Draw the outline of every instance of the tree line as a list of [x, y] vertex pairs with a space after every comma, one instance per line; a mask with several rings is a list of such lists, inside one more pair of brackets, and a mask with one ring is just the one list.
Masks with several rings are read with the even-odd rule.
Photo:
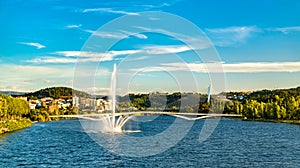
[[59, 108], [57, 103], [54, 103], [46, 108], [47, 107], [42, 107], [35, 109], [30, 109], [29, 105], [27, 101], [19, 98], [15, 98], [7, 95], [1, 95], [0, 93], [0, 121], [18, 120], [19, 119], [26, 118], [31, 120], [32, 121], [49, 121], [51, 120], [49, 116], [52, 115], [60, 115], [77, 114], [77, 109], [74, 107], [68, 107], [64, 109], [60, 108]]
[[0, 95], [0, 121], [14, 120], [22, 118], [24, 115], [28, 115], [30, 113], [30, 109], [27, 101], [23, 100], [24, 99], [14, 98], [13, 97], [6, 95]]
[[[207, 99], [207, 95], [198, 93], [183, 93], [177, 92], [169, 94], [165, 93], [135, 94], [129, 94], [125, 96], [119, 97], [118, 104], [118, 110], [132, 110], [132, 108], [139, 110], [148, 110], [171, 111], [175, 112], [182, 111], [186, 112], [205, 113], [212, 112], [223, 109], [224, 113], [241, 114], [244, 118], [251, 119], [267, 119], [290, 120], [300, 120], [300, 87], [296, 88], [286, 89], [256, 91], [251, 93], [233, 92], [227, 93], [231, 95], [243, 95], [248, 98], [241, 101], [235, 100], [225, 102], [213, 96], [209, 102]], [[78, 110], [74, 107], [69, 107], [65, 109], [59, 109], [58, 105], [54, 102], [49, 106], [47, 108], [43, 107], [34, 110], [30, 110], [28, 102], [24, 100], [5, 95], [0, 95], [0, 121], [13, 120], [21, 118], [27, 118], [33, 121], [50, 121], [49, 115], [72, 114], [76, 114]], [[49, 88], [38, 91], [31, 94], [27, 94], [28, 98], [36, 98], [42, 96], [40, 95], [56, 98], [62, 96], [71, 96], [72, 88], [57, 87], [55, 88]], [[77, 94], [81, 94], [83, 96], [87, 96], [86, 93], [77, 91]]]
[[225, 112], [228, 113], [242, 114], [242, 116], [248, 119], [265, 119], [288, 120], [300, 120], [300, 87], [296, 88], [290, 89], [280, 89], [272, 91], [268, 90], [264, 90], [251, 93], [247, 96], [247, 100], [241, 101], [236, 100], [229, 103], [225, 106]]
[[129, 94], [125, 96], [121, 97], [118, 98], [118, 105], [119, 111], [123, 110], [125, 109], [130, 110], [130, 108], [135, 108], [135, 109], [144, 111], [147, 110], [175, 112], [183, 111], [188, 112], [208, 112], [210, 107], [210, 103], [208, 102], [207, 101], [207, 95], [198, 93], [182, 93], [178, 92], [170, 93], [160, 93], [156, 92], [158, 93], [140, 94]]
[[[300, 120], [300, 87], [296, 87], [298, 88], [269, 90], [263, 90], [252, 92], [230, 92], [226, 95], [243, 95], [244, 99], [238, 100], [223, 100], [213, 95], [210, 101], [207, 100], [207, 94], [191, 93], [178, 93], [180, 92], [169, 94], [164, 93], [146, 94], [130, 94], [120, 99], [119, 106], [120, 109], [132, 106], [139, 110], [157, 110], [178, 112], [180, 110], [186, 112], [203, 113], [214, 112], [222, 110], [223, 113], [240, 114], [246, 119], [263, 119], [286, 120]], [[181, 103], [185, 100], [185, 104]]]

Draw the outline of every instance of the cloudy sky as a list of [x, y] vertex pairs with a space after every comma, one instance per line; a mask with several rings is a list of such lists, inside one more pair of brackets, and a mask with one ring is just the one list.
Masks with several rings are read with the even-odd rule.
[[[156, 1], [144, 0], [129, 1], [88, 0], [0, 0], [0, 20], [1, 24], [0, 39], [0, 90], [31, 91], [53, 86], [73, 86], [88, 91], [94, 91], [99, 94], [109, 90], [112, 69], [115, 62], [118, 66], [118, 88], [119, 92], [178, 91], [202, 91], [210, 84], [219, 83], [214, 74], [224, 73], [224, 84], [227, 91], [285, 88], [295, 87], [299, 85], [300, 73], [300, 0], [265, 0], [259, 1], [219, 0], [204, 1], [194, 0], [160, 0]], [[157, 11], [157, 13], [149, 14], [139, 13], [147, 11]], [[218, 63], [217, 68], [209, 68], [210, 64]], [[173, 15], [163, 15], [158, 12], [165, 12]], [[201, 32], [196, 31], [192, 25], [196, 26]], [[113, 24], [120, 22], [123, 26]], [[119, 16], [124, 19], [118, 20]]]

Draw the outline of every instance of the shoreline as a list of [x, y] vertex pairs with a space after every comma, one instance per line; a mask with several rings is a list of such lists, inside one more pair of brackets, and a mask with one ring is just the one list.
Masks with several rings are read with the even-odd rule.
[[244, 121], [255, 122], [264, 122], [279, 123], [284, 123], [289, 124], [300, 125], [300, 120], [284, 120], [268, 119], [252, 119], [236, 118], [229, 118], [231, 119]]
[[282, 120], [268, 119], [255, 119], [251, 120], [243, 120], [246, 121], [254, 121], [265, 122], [280, 123], [284, 123], [291, 124], [300, 125], [300, 120]]
[[[32, 121], [28, 119], [17, 119], [19, 120], [14, 120], [4, 121], [0, 122], [0, 134], [10, 133], [16, 131], [27, 128], [38, 122], [39, 121]], [[284, 120], [266, 119], [247, 119], [231, 117], [229, 118], [231, 119], [244, 121], [255, 122], [263, 122], [280, 123], [284, 123], [296, 125], [300, 125], [300, 120]], [[66, 120], [68, 118], [66, 118], [62, 120]], [[52, 120], [55, 121], [57, 120]], [[50, 120], [49, 122], [51, 122]]]
[[0, 122], [0, 134], [10, 133], [15, 131], [27, 128], [31, 126], [34, 122], [30, 121], [32, 120], [22, 118], [22, 119], [15, 120], [11, 120], [5, 121]]

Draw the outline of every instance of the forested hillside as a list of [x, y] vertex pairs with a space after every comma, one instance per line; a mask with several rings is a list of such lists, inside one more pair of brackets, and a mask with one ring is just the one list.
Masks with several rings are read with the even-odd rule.
[[[248, 98], [242, 101], [234, 100], [232, 104], [227, 104], [225, 110], [228, 113], [232, 113], [241, 114], [248, 119], [266, 119], [289, 120], [300, 120], [300, 87], [296, 87], [298, 88], [285, 89], [269, 90], [265, 90], [253, 92], [245, 96]], [[232, 93], [231, 94], [239, 95], [244, 94], [240, 92]]]
[[52, 88], [47, 88], [43, 89], [30, 93], [26, 93], [25, 96], [30, 97], [32, 96], [38, 98], [49, 97], [56, 98], [60, 98], [62, 96], [67, 96], [71, 97], [73, 94], [80, 97], [86, 97], [90, 95], [84, 92], [75, 90], [71, 88], [65, 87], [50, 87]]

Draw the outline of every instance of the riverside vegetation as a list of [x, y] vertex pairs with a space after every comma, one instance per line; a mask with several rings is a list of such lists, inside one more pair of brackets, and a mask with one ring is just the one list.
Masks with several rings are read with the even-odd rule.
[[[272, 90], [265, 90], [253, 92], [232, 92], [226, 93], [227, 98], [232, 97], [234, 95], [243, 96], [243, 99], [234, 99], [223, 101], [220, 103], [224, 103], [224, 113], [235, 114], [241, 114], [243, 119], [252, 120], [269, 120], [281, 122], [287, 122], [300, 123], [300, 87], [297, 88]], [[220, 102], [216, 99], [211, 99], [209, 103], [207, 100], [207, 95], [196, 93], [181, 93], [178, 92], [170, 94], [164, 93], [140, 94], [129, 94], [118, 98], [118, 110], [120, 111], [125, 109], [129, 110], [133, 108], [139, 110], [148, 110], [171, 111], [177, 112], [181, 109], [186, 112], [207, 113], [217, 107]], [[71, 106], [71, 107], [60, 109], [56, 103], [47, 108], [42, 107], [34, 110], [30, 109], [27, 101], [6, 95], [0, 95], [0, 133], [9, 132], [30, 126], [32, 122], [37, 121], [42, 122], [51, 121], [49, 115], [73, 114], [77, 114], [77, 109]], [[47, 96], [54, 98], [58, 98], [61, 96], [72, 96], [72, 89], [63, 87], [55, 87], [51, 88], [43, 89], [33, 93], [25, 94], [29, 99], [35, 99]], [[91, 96], [86, 93], [78, 91], [75, 91], [77, 95], [88, 97]], [[188, 105], [181, 107], [181, 100], [189, 101]]]
[[249, 93], [237, 92], [239, 93], [228, 93], [228, 95], [233, 95], [231, 94], [241, 95], [247, 98], [243, 100], [235, 100], [225, 106], [225, 112], [227, 113], [242, 114], [243, 118], [249, 120], [263, 120], [272, 121], [285, 122], [300, 123], [300, 87], [289, 89], [265, 90]]
[[[264, 90], [252, 92], [234, 92], [224, 93], [228, 99], [224, 100], [212, 99], [208, 102], [206, 98], [208, 96], [195, 93], [186, 93], [160, 94], [158, 93], [153, 95], [149, 94], [141, 94], [135, 95], [133, 94], [129, 95], [130, 102], [128, 101], [119, 102], [119, 107], [124, 108], [128, 108], [131, 104], [140, 110], [152, 110], [179, 111], [181, 109], [186, 112], [207, 113], [211, 111], [214, 111], [219, 107], [223, 108], [223, 113], [232, 114], [241, 114], [244, 120], [250, 120], [273, 121], [279, 122], [300, 123], [300, 87], [296, 87], [298, 88], [270, 90]], [[189, 96], [188, 106], [180, 107], [180, 101], [184, 99]], [[233, 96], [243, 97], [239, 99], [234, 99]], [[195, 100], [199, 100], [200, 97], [200, 102]]]
[[[0, 134], [2, 133], [9, 132], [28, 127], [33, 124], [31, 123], [36, 121], [40, 122], [51, 121], [50, 115], [72, 114], [76, 114], [76, 108], [72, 107], [63, 108], [59, 108], [57, 104], [53, 103], [51, 106], [45, 107], [40, 107], [36, 109], [30, 109], [29, 105], [27, 101], [19, 98], [15, 98], [11, 96], [5, 95], [0, 94]], [[36, 92], [27, 94], [25, 95], [30, 99], [35, 99], [40, 98], [43, 96], [51, 96], [54, 98], [56, 98], [63, 95], [70, 96], [72, 95], [72, 89], [63, 87], [56, 87], [50, 88], [40, 90]]]

